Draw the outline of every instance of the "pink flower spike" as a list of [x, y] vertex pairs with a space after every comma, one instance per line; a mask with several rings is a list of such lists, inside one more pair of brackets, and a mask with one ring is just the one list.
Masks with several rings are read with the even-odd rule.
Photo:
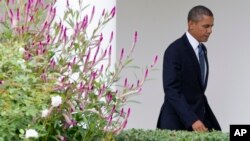
[[50, 66], [53, 70], [55, 66], [55, 62], [53, 58], [52, 58], [50, 62]]
[[134, 35], [134, 43], [136, 43], [138, 38], [138, 32], [136, 31]]
[[113, 32], [112, 30], [110, 37], [109, 43], [111, 43], [113, 39]]
[[29, 22], [33, 21], [34, 17], [32, 16], [30, 16]]
[[112, 113], [108, 118], [108, 123], [109, 125], [112, 121]]
[[63, 33], [63, 37], [66, 38], [67, 36], [67, 28], [65, 26]]
[[124, 129], [125, 128], [127, 124], [127, 120], [125, 120], [122, 125], [122, 129]]
[[67, 68], [70, 69], [72, 68], [72, 64], [70, 62], [67, 64]]
[[138, 90], [138, 92], [139, 94], [142, 90], [141, 86]]
[[83, 82], [80, 83], [80, 88], [83, 88]]
[[56, 8], [54, 8], [52, 13], [52, 17], [50, 22], [52, 22], [56, 15]]
[[120, 62], [123, 58], [124, 54], [124, 48], [122, 48], [120, 56]]
[[67, 0], [67, 6], [69, 9], [69, 0]]
[[20, 18], [20, 12], [18, 7], [17, 9], [17, 19], [19, 22]]
[[59, 29], [60, 27], [60, 32], [58, 36], [58, 40], [59, 38], [60, 40], [63, 33], [64, 29], [63, 24], [62, 26], [60, 21]]
[[106, 48], [103, 54], [103, 57], [105, 57], [107, 53], [107, 49]]
[[130, 110], [131, 112], [130, 107], [127, 112], [127, 115], [126, 117], [127, 119], [130, 115]]
[[64, 117], [67, 124], [70, 125], [72, 124], [72, 122], [69, 116], [65, 114], [63, 114]]
[[88, 63], [91, 51], [91, 49], [89, 49], [88, 53], [85, 60], [85, 64]]
[[123, 116], [124, 112], [124, 111], [123, 107], [120, 112], [120, 116]]
[[103, 67], [103, 64], [102, 64], [99, 72], [102, 73], [103, 69], [104, 65]]
[[67, 101], [67, 102], [71, 109], [71, 112], [75, 112], [75, 110], [76, 110], [74, 105], [73, 105], [71, 101]]
[[98, 46], [95, 53], [93, 63], [93, 65], [99, 52], [100, 46]]
[[61, 80], [61, 83], [64, 82], [65, 78], [64, 76]]
[[82, 23], [82, 27], [80, 28], [85, 29], [87, 27], [88, 21], [88, 15], [86, 15], [83, 20]]
[[113, 7], [113, 8], [110, 13], [111, 17], [113, 18], [116, 12], [116, 7]]
[[[9, 13], [9, 15], [12, 26], [13, 27], [14, 27], [16, 26], [12, 23], [15, 23], [16, 20], [14, 15], [13, 14], [12, 10], [10, 8]], [[13, 26], [13, 25], [14, 25], [15, 26]]]
[[14, 17], [11, 17], [10, 19], [12, 27], [15, 27], [14, 22], [15, 21]]
[[97, 74], [97, 70], [96, 72], [92, 72], [91, 75], [93, 79], [95, 79]]
[[76, 62], [76, 57], [74, 57], [73, 60], [73, 64], [77, 63]]
[[105, 14], [105, 9], [103, 9], [102, 14], [103, 17]]
[[95, 13], [95, 7], [94, 5], [92, 9], [90, 21], [92, 21], [93, 18]]
[[108, 103], [110, 103], [113, 97], [112, 96], [111, 92], [109, 92], [106, 97], [107, 104]]
[[41, 74], [41, 78], [45, 83], [47, 79], [47, 77], [45, 73], [44, 73]]
[[148, 75], [148, 69], [147, 67], [144, 77], [144, 79], [146, 79]]
[[137, 83], [137, 87], [141, 86], [140, 85], [140, 80], [138, 80]]
[[158, 58], [157, 54], [154, 59], [153, 65], [150, 66], [153, 67], [157, 62]]
[[28, 4], [26, 6], [26, 14], [29, 15], [31, 5], [29, 1]]
[[130, 88], [131, 89], [133, 89], [134, 85], [133, 83]]
[[50, 37], [51, 36], [47, 35], [47, 39], [46, 43], [47, 45], [50, 41]]
[[50, 62], [50, 65], [53, 70], [55, 67], [55, 62], [53, 58]]
[[111, 56], [112, 50], [112, 45], [110, 45], [109, 50], [109, 56]]
[[61, 19], [58, 25], [57, 23], [57, 28], [61, 28], [62, 23]]
[[13, 17], [13, 12], [11, 8], [10, 11], [9, 9], [10, 15], [8, 16]]
[[116, 106], [114, 105], [111, 111], [111, 115], [112, 114], [115, 112]]
[[101, 33], [99, 41], [99, 43], [101, 43], [103, 39], [103, 34]]
[[44, 31], [47, 27], [48, 24], [46, 20], [44, 24], [43, 23], [42, 31]]
[[125, 78], [124, 85], [124, 87], [127, 87], [127, 78]]
[[98, 98], [99, 100], [102, 96], [102, 89], [99, 89], [98, 94]]

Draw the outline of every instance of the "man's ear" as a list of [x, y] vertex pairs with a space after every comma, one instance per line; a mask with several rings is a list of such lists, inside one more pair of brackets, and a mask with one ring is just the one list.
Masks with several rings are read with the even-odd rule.
[[193, 30], [195, 22], [191, 21], [188, 21], [188, 28], [189, 30]]

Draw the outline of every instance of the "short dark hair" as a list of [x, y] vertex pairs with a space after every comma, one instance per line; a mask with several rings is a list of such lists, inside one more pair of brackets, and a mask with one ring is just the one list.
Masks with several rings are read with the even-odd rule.
[[188, 21], [194, 21], [196, 22], [200, 20], [203, 15], [210, 16], [214, 17], [213, 16], [213, 14], [211, 10], [204, 6], [200, 5], [194, 7], [189, 11], [188, 16]]

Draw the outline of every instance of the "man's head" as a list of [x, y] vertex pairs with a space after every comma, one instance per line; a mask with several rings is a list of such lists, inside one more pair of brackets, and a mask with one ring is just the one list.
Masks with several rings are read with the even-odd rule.
[[191, 35], [199, 42], [205, 42], [207, 41], [209, 37], [212, 32], [213, 23], [214, 21], [213, 14], [209, 9], [204, 6], [195, 6], [189, 11], [188, 16], [188, 30]]

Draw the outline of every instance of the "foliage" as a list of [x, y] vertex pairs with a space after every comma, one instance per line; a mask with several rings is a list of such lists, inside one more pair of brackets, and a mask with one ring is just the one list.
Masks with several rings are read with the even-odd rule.
[[180, 131], [160, 130], [152, 130], [134, 129], [129, 129], [131, 130], [126, 130], [124, 131], [120, 134], [115, 137], [116, 140], [119, 141], [228, 141], [229, 139], [229, 134], [218, 131], [206, 132], [196, 132], [184, 131]]
[[154, 66], [157, 60], [157, 55], [151, 66], [145, 68], [143, 77], [134, 84], [129, 84], [126, 77], [123, 85], [118, 84], [119, 76], [120, 72], [128, 65], [132, 62], [131, 55], [134, 49], [137, 39], [137, 31], [135, 34], [133, 44], [127, 56], [125, 56], [125, 49], [121, 50], [120, 56], [114, 66], [111, 62], [113, 32], [110, 33], [109, 43], [105, 46], [103, 43], [104, 38], [102, 34], [102, 30], [105, 26], [115, 15], [116, 9], [115, 7], [111, 10], [104, 9], [99, 20], [98, 24], [93, 30], [91, 35], [87, 34], [95, 14], [95, 6], [92, 7], [92, 12], [89, 14], [84, 11], [90, 6], [83, 7], [83, 0], [78, 0], [80, 9], [71, 9], [67, 0], [67, 8], [60, 22], [55, 21], [56, 11], [55, 6], [56, 0], [51, 1], [37, 0], [0, 0], [0, 6], [5, 8], [0, 15], [0, 94], [0, 140], [8, 141], [9, 140], [69, 140], [73, 141], [84, 140], [114, 140], [113, 135], [118, 134], [125, 128], [130, 113], [130, 109], [121, 108], [126, 102], [127, 97], [140, 92], [149, 72]]

